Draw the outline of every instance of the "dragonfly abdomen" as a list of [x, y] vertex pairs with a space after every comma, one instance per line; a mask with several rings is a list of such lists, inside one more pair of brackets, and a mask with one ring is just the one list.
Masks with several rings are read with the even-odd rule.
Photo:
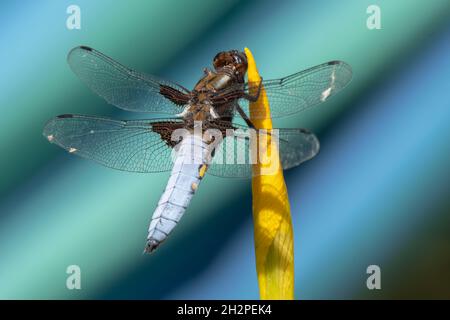
[[179, 147], [168, 183], [160, 199], [157, 207], [153, 214], [148, 232], [147, 243], [145, 251], [149, 253], [156, 249], [167, 237], [175, 227], [183, 215], [191, 200], [207, 168], [205, 159], [207, 154], [207, 144], [199, 137], [193, 135], [189, 135], [184, 137]]

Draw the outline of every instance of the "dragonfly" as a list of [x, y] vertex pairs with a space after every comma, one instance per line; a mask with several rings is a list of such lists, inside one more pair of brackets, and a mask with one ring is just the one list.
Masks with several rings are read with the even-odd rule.
[[[252, 120], [267, 117], [264, 110], [250, 110], [250, 104], [258, 99], [263, 86], [270, 104], [270, 116], [274, 118], [292, 115], [324, 102], [341, 90], [350, 82], [352, 75], [351, 67], [343, 61], [330, 61], [282, 78], [251, 83], [245, 81], [248, 64], [245, 53], [235, 50], [219, 52], [212, 61], [213, 68], [204, 68], [202, 76], [192, 90], [170, 81], [136, 71], [123, 65], [95, 49], [85, 46], [77, 46], [69, 52], [67, 60], [71, 69], [91, 90], [114, 106], [127, 111], [158, 114], [163, 116], [144, 120], [121, 120], [87, 115], [65, 114], [54, 117], [46, 123], [43, 134], [46, 139], [75, 155], [95, 161], [107, 167], [125, 171], [147, 173], [170, 171], [170, 177], [151, 218], [144, 253], [153, 252], [169, 235], [183, 216], [205, 173], [217, 176], [242, 178], [251, 177], [254, 173], [251, 162], [223, 161], [238, 157], [225, 146], [233, 145], [240, 150], [249, 151], [253, 145], [248, 135], [227, 133], [255, 128]], [[278, 128], [277, 134], [279, 161], [283, 170], [294, 167], [314, 157], [319, 152], [319, 141], [313, 133], [305, 129], [293, 128]], [[215, 130], [216, 136], [207, 138], [204, 133], [208, 130]], [[181, 131], [184, 135], [174, 134]]]

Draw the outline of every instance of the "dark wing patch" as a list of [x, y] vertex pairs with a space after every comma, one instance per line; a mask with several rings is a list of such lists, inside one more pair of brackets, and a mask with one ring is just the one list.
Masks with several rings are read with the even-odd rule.
[[171, 87], [166, 85], [160, 84], [160, 94], [162, 95], [171, 101], [175, 104], [179, 106], [183, 106], [189, 103], [190, 97], [191, 96]]
[[182, 122], [166, 121], [157, 121], [151, 123], [151, 130], [159, 134], [161, 139], [170, 147], [172, 148], [180, 141], [174, 141], [172, 138], [172, 134], [175, 130], [184, 128], [184, 124]]

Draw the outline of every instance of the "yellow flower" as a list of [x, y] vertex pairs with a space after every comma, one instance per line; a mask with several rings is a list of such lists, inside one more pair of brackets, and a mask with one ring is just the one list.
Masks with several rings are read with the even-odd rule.
[[[272, 156], [268, 157], [276, 162], [275, 165], [277, 169], [275, 173], [268, 175], [255, 175], [252, 179], [254, 234], [257, 272], [261, 299], [294, 299], [294, 265], [293, 232], [288, 196], [281, 165], [279, 161], [278, 151], [276, 145], [271, 144], [269, 135], [266, 152]], [[262, 88], [259, 99], [255, 102], [250, 104], [250, 118], [257, 129], [272, 129], [269, 104], [265, 90]], [[250, 83], [257, 85], [260, 79], [253, 56], [249, 49], [245, 48], [245, 52], [248, 60], [248, 79]], [[263, 164], [258, 162], [252, 166], [254, 171], [260, 172], [269, 166], [273, 167], [273, 163]], [[260, 116], [263, 109], [265, 116], [262, 120], [253, 118], [257, 112]]]

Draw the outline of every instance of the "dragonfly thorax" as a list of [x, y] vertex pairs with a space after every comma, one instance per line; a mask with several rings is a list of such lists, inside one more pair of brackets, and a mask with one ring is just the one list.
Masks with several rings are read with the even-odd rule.
[[228, 87], [237, 83], [237, 78], [230, 72], [226, 72], [226, 69], [222, 72], [215, 72], [210, 70], [206, 70], [203, 78], [201, 78], [195, 86], [193, 91], [199, 93], [197, 94], [204, 93], [214, 93], [220, 90], [226, 89]]

